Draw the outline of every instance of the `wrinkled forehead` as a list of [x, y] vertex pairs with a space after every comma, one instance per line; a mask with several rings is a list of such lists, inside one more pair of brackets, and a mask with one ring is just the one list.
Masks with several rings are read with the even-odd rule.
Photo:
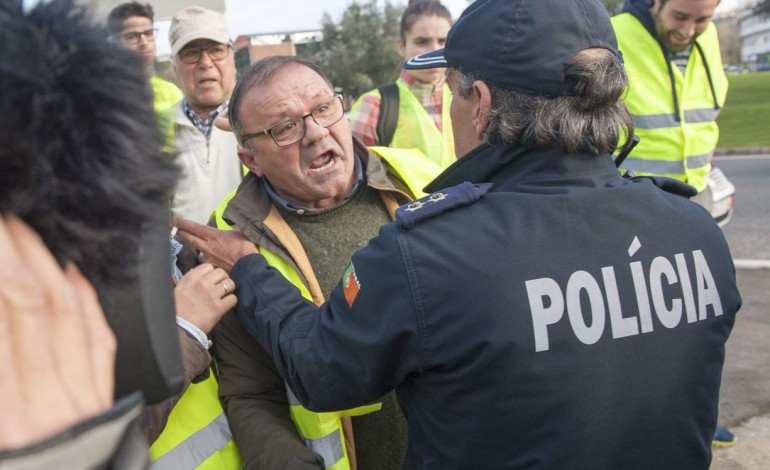
[[328, 82], [317, 72], [301, 64], [290, 63], [281, 65], [260, 83], [254, 86], [247, 97], [260, 101], [266, 106], [274, 106], [281, 103], [296, 102], [308, 105], [318, 104], [331, 98], [334, 94], [333, 90]]

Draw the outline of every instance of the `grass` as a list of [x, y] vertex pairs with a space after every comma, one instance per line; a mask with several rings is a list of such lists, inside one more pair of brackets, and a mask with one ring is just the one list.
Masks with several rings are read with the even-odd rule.
[[739, 75], [729, 75], [729, 88], [726, 103], [717, 120], [720, 130], [720, 137], [717, 148], [758, 147], [770, 147], [770, 72], [758, 72]]

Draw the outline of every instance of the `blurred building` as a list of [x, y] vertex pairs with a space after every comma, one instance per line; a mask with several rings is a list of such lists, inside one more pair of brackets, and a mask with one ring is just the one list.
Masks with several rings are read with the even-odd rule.
[[738, 22], [741, 45], [741, 50], [742, 60], [747, 69], [755, 71], [770, 70], [770, 15], [758, 15], [754, 13], [752, 8], [750, 7], [742, 10], [739, 15]]
[[722, 60], [724, 67], [738, 66], [742, 64], [741, 45], [738, 22], [739, 16], [739, 11], [733, 10], [728, 12], [715, 15], [713, 22], [717, 29], [719, 40]]
[[239, 74], [256, 61], [262, 58], [273, 55], [301, 55], [307, 46], [314, 43], [319, 43], [323, 37], [322, 30], [310, 30], [252, 34], [239, 36], [234, 42], [236, 51], [235, 56], [236, 64]]

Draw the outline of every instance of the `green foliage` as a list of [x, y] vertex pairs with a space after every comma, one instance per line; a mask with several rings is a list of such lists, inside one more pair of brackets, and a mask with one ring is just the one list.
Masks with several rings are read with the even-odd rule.
[[770, 135], [767, 131], [767, 124], [770, 120], [770, 72], [760, 72], [740, 75], [729, 75], [729, 89], [726, 103], [718, 118], [720, 133], [718, 148], [755, 147], [770, 146]]
[[765, 14], [770, 15], [770, 0], [760, 0], [754, 7], [754, 13], [759, 14]]
[[335, 24], [329, 15], [325, 13], [322, 21], [323, 39], [321, 43], [304, 51], [303, 56], [315, 62], [327, 75], [335, 87], [341, 87], [346, 98], [356, 98], [361, 94], [383, 84], [393, 81], [398, 75], [402, 60], [396, 48], [399, 28], [399, 19], [404, 7], [395, 7], [387, 0], [381, 9], [377, 0], [366, 3], [359, 3], [355, 1], [345, 11], [339, 24]]

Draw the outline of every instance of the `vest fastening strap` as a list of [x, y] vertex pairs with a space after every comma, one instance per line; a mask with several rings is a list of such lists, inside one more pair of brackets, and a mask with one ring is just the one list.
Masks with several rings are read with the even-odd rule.
[[170, 451], [151, 463], [151, 470], [173, 470], [186, 468], [191, 469], [197, 467], [205, 461], [213, 454], [224, 447], [232, 438], [228, 422], [223, 412], [222, 413], [209, 424], [186, 439]]

